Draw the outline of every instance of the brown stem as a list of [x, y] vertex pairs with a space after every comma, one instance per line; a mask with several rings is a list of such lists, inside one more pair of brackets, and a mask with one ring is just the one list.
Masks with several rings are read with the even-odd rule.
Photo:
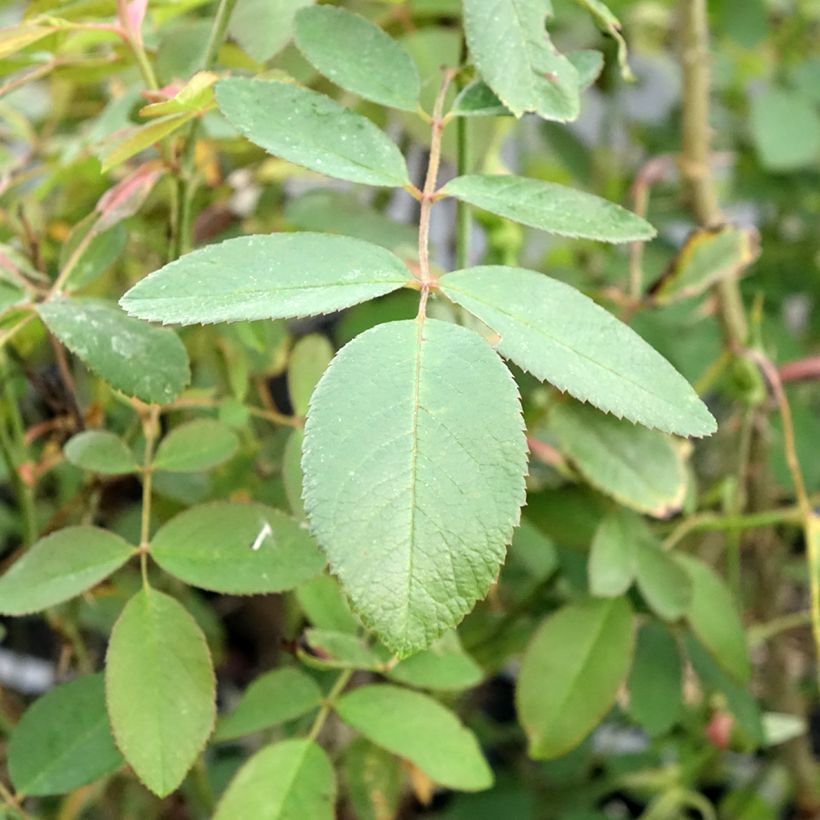
[[[709, 120], [710, 90], [710, 57], [708, 47], [708, 29], [706, 0], [680, 0], [680, 13], [682, 33], [681, 63], [683, 70], [683, 99], [681, 171], [687, 183], [692, 206], [696, 220], [703, 227], [719, 226], [724, 220], [715, 190], [711, 164], [711, 130]], [[737, 282], [733, 280], [721, 280], [716, 287], [722, 326], [727, 343], [736, 353], [744, 348], [748, 334], [746, 318]]]
[[820, 356], [814, 356], [781, 365], [779, 369], [780, 380], [784, 383], [799, 381], [811, 381], [820, 380]]
[[432, 137], [427, 173], [421, 197], [418, 240], [420, 278], [423, 291], [428, 289], [435, 279], [430, 273], [429, 256], [429, 235], [431, 210], [436, 198], [436, 188], [440, 164], [442, 132], [446, 124], [443, 111], [447, 90], [457, 72], [453, 69], [446, 69], [435, 102], [431, 121]]

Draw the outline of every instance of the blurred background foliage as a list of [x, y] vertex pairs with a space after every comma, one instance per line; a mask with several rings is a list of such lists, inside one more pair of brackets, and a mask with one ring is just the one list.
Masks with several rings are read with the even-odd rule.
[[[621, 818], [717, 817], [734, 820], [819, 816], [816, 662], [809, 627], [808, 572], [777, 408], [757, 370], [729, 354], [712, 290], [662, 298], [676, 267], [697, 263], [681, 249], [696, 224], [680, 173], [682, 87], [680, 19], [671, 1], [612, 0], [629, 45], [634, 84], [622, 81], [614, 41], [603, 36], [584, 9], [569, 0], [554, 0], [553, 38], [562, 50], [593, 48], [605, 51], [605, 71], [584, 95], [581, 118], [570, 125], [504, 117], [468, 120], [465, 168], [516, 173], [579, 187], [645, 213], [660, 235], [641, 251], [545, 236], [488, 213], [474, 212], [469, 260], [531, 267], [573, 284], [623, 317], [699, 388], [721, 424], [717, 436], [669, 451], [655, 441], [589, 451], [583, 439], [601, 425], [599, 441], [618, 442], [603, 416], [547, 415], [555, 396], [546, 388], [518, 372], [533, 453], [525, 518], [496, 587], [461, 626], [447, 665], [433, 666], [431, 686], [477, 733], [497, 775], [495, 787], [472, 796], [436, 791], [419, 771], [385, 762], [369, 783], [355, 756], [369, 751], [329, 738], [343, 752], [341, 816], [598, 820]], [[58, 275], [101, 213], [110, 221], [75, 259], [70, 285], [84, 296], [114, 299], [186, 245], [175, 232], [174, 196], [190, 117], [172, 125], [160, 154], [144, 136], [143, 106], [164, 96], [149, 92], [128, 47], [94, 24], [117, 17], [114, 0], [7, 2], [0, 9], [0, 67], [0, 335], [19, 321], [19, 273], [45, 284]], [[737, 227], [743, 265], [741, 289], [754, 342], [777, 364], [793, 411], [796, 447], [809, 493], [820, 491], [820, 244], [820, 2], [816, 0], [713, 0], [710, 4], [714, 184], [726, 218]], [[521, 653], [544, 616], [589, 590], [589, 546], [613, 501], [651, 516], [651, 537], [667, 539], [717, 568], [743, 617], [754, 670], [749, 686], [735, 684], [687, 630], [647, 618], [640, 631], [632, 672], [616, 703], [589, 737], [570, 753], [548, 763], [529, 760], [512, 699]], [[325, 320], [187, 328], [179, 332], [191, 359], [192, 385], [161, 412], [164, 430], [196, 418], [215, 418], [237, 440], [231, 456], [212, 470], [155, 475], [153, 516], [157, 526], [188, 506], [212, 499], [257, 500], [300, 516], [299, 427], [313, 386], [335, 350], [368, 326], [416, 314], [417, 299], [404, 291]], [[15, 334], [1, 361], [0, 561], [7, 563], [23, 542], [71, 523], [95, 521], [137, 543], [141, 492], [135, 477], [103, 477], [80, 469], [64, 458], [64, 443], [83, 428], [105, 427], [141, 448], [140, 408], [51, 343], [42, 326], [31, 322]], [[386, 246], [414, 264], [418, 205], [403, 193], [334, 183], [268, 155], [241, 139], [215, 108], [198, 118], [191, 165], [199, 181], [191, 205], [193, 246], [243, 234], [303, 229], [353, 235]], [[336, 628], [350, 617], [332, 581], [327, 576], [287, 595], [252, 598], [208, 595], [165, 580], [204, 629], [217, 664], [221, 704], [229, 708], [257, 675], [305, 655], [305, 627]], [[0, 750], [27, 703], [73, 671], [96, 669], [113, 621], [140, 579], [134, 566], [85, 597], [38, 618], [0, 624]], [[425, 166], [430, 132], [418, 117], [364, 103], [320, 77], [289, 41], [293, 13], [307, 0], [239, 0], [216, 63], [219, 72], [289, 75], [370, 116], [404, 148], [417, 185]], [[42, 817], [200, 817], [247, 754], [245, 742], [217, 744], [206, 756], [207, 767], [162, 804], [122, 772], [64, 797], [41, 799], [32, 810]], [[460, 64], [460, 4], [454, 0], [344, 3], [379, 24], [410, 51], [422, 76], [424, 107], [430, 111], [441, 65]], [[181, 87], [196, 73], [207, 48], [215, 5], [207, 0], [151, 0], [142, 34], [158, 87]], [[455, 267], [455, 205], [440, 205], [432, 225], [433, 261], [443, 269]], [[454, 127], [445, 132], [443, 181], [456, 174], [459, 147]], [[82, 24], [31, 34], [26, 22], [40, 14]], [[128, 140], [139, 149], [118, 162], [115, 151]], [[372, 806], [374, 789], [387, 796], [387, 814]], [[630, 298], [648, 289], [658, 297], [646, 304]], [[98, 205], [116, 185], [120, 200]]]

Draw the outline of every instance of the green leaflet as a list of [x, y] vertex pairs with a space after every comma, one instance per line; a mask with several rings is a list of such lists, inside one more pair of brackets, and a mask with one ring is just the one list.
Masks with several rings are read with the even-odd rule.
[[755, 229], [735, 227], [731, 224], [712, 229], [699, 229], [690, 234], [685, 243], [662, 276], [651, 288], [651, 298], [655, 303], [663, 305], [679, 300], [698, 296], [718, 281], [738, 277], [759, 255], [759, 235]]
[[753, 96], [751, 100], [750, 122], [751, 132], [760, 162], [765, 169], [776, 172], [788, 172], [815, 165], [820, 151], [820, 117], [813, 102], [798, 92], [774, 87]]
[[739, 685], [737, 678], [727, 673], [725, 667], [691, 634], [685, 633], [683, 637], [688, 657], [696, 673], [706, 688], [714, 689], [722, 693], [730, 710], [736, 719], [739, 727], [754, 747], [763, 745], [766, 739], [759, 705], [746, 682]]
[[[66, 282], [66, 289], [70, 291], [86, 286], [98, 278], [120, 258], [125, 249], [128, 239], [128, 232], [124, 225], [117, 223], [111, 228], [95, 235], [81, 254]], [[60, 252], [59, 267], [63, 271], [74, 252], [90, 231], [97, 231], [100, 227], [98, 221], [100, 215], [96, 211], [90, 214], [73, 228]]]
[[200, 472], [214, 467], [231, 458], [239, 447], [238, 435], [226, 425], [213, 419], [199, 419], [177, 426], [161, 441], [153, 463], [154, 469], [172, 472]]
[[575, 747], [588, 735], [612, 706], [631, 665], [633, 642], [633, 615], [627, 599], [590, 599], [567, 605], [545, 620], [532, 639], [524, 657], [519, 675], [516, 696], [519, 719], [529, 739], [529, 754], [536, 759], [549, 759], [561, 756]]
[[106, 692], [109, 716], [117, 745], [139, 778], [149, 789], [160, 797], [168, 795], [178, 787], [203, 747], [213, 728], [215, 717], [215, 679], [210, 655], [203, 634], [191, 616], [174, 598], [147, 587], [135, 594], [123, 610], [112, 631], [106, 659]]
[[504, 105], [488, 85], [482, 79], [475, 79], [463, 88], [455, 98], [450, 113], [457, 116], [472, 117], [497, 116], [510, 116], [511, 112]]
[[612, 202], [576, 189], [535, 179], [506, 175], [473, 174], [456, 177], [443, 187], [442, 192], [470, 204], [537, 229], [572, 238], [582, 238], [614, 243], [648, 240], [655, 236], [655, 229], [642, 218]]
[[216, 98], [223, 113], [247, 138], [273, 155], [331, 177], [377, 186], [400, 187], [410, 184], [405, 161], [397, 146], [370, 120], [345, 108], [326, 96], [288, 83], [237, 78], [221, 80], [216, 87]]
[[73, 353], [106, 382], [119, 391], [147, 402], [163, 404], [172, 402], [189, 382], [190, 374], [186, 350], [174, 332], [168, 329], [156, 328], [126, 316], [112, 304], [95, 300], [63, 300], [41, 303], [36, 309], [50, 331]]
[[635, 576], [637, 561], [637, 539], [643, 534], [640, 519], [628, 510], [617, 508], [602, 520], [595, 532], [588, 559], [589, 592], [596, 597], [616, 597], [626, 592], [632, 584]]
[[451, 299], [471, 312], [500, 336], [496, 347], [500, 353], [537, 377], [602, 410], [644, 425], [680, 435], [701, 436], [711, 434], [717, 428], [714, 419], [691, 387], [664, 358], [628, 327], [574, 288], [534, 271], [496, 266], [469, 268], [445, 275], [440, 282], [440, 290]]
[[410, 656], [393, 667], [387, 674], [391, 680], [416, 688], [447, 691], [452, 690], [456, 691], [476, 686], [484, 676], [483, 670], [470, 655], [465, 652], [455, 632], [447, 632], [426, 650]]
[[565, 122], [576, 119], [580, 112], [579, 81], [578, 72], [570, 61], [555, 49], [545, 29], [545, 19], [552, 14], [551, 2], [547, 0], [500, 0], [490, 3], [485, 0], [463, 0], [465, 33], [471, 57], [482, 77], [503, 103], [518, 117], [527, 112], [533, 112], [545, 119]]
[[265, 747], [248, 761], [237, 773], [217, 806], [214, 820], [238, 820], [242, 818], [257, 820], [333, 820], [336, 794], [335, 772], [324, 750], [314, 742], [304, 739], [290, 739]]
[[380, 28], [364, 18], [345, 9], [328, 6], [317, 6], [303, 9], [296, 15], [295, 36], [296, 45], [314, 67], [339, 86], [364, 98], [383, 105], [411, 111], [416, 111], [420, 89], [419, 74], [409, 54], [391, 37]]
[[106, 430], [88, 430], [74, 436], [64, 445], [64, 454], [69, 462], [83, 469], [109, 475], [128, 474], [136, 471], [138, 466], [131, 451], [123, 440], [116, 435]]
[[681, 508], [685, 494], [687, 474], [678, 446], [667, 435], [601, 413], [592, 407], [571, 401], [556, 403], [548, 418], [548, 428], [555, 437], [561, 450], [591, 485], [630, 508], [663, 519]]
[[121, 164], [132, 157], [158, 143], [164, 138], [177, 131], [197, 116], [195, 112], [173, 113], [150, 122], [118, 131], [108, 136], [97, 148], [97, 155], [101, 163], [101, 171], [105, 172]]
[[288, 388], [292, 406], [296, 415], [303, 417], [307, 411], [310, 397], [322, 374], [332, 360], [334, 353], [333, 347], [325, 337], [318, 334], [311, 334], [302, 338], [294, 345], [288, 360]]
[[400, 259], [385, 249], [350, 237], [302, 232], [286, 234], [244, 236], [202, 248], [186, 255], [149, 275], [128, 291], [119, 303], [131, 314], [148, 320], [185, 324], [303, 317], [333, 312], [396, 290], [411, 280], [410, 272]]
[[280, 52], [292, 37], [295, 15], [298, 10], [311, 4], [314, 0], [239, 0], [230, 20], [229, 33], [246, 53], [259, 63], [265, 62]]
[[692, 584], [687, 573], [675, 559], [673, 554], [663, 550], [658, 542], [651, 536], [638, 541], [636, 577], [637, 584], [642, 596], [651, 609], [660, 617], [669, 621], [676, 621], [686, 613], [692, 598]]
[[151, 555], [164, 570], [194, 586], [229, 594], [256, 594], [277, 592], [290, 589], [318, 575], [326, 562], [306, 528], [284, 513], [258, 504], [240, 504], [225, 502], [214, 502], [188, 508], [164, 525], [152, 539]]
[[628, 52], [626, 42], [621, 32], [621, 25], [618, 19], [605, 3], [600, 0], [576, 0], [577, 3], [589, 11], [599, 28], [616, 40], [618, 52], [618, 61], [623, 79], [632, 82], [635, 78], [628, 63]]
[[293, 515], [298, 520], [303, 522], [306, 518], [302, 497], [302, 480], [301, 457], [303, 434], [301, 429], [294, 429], [289, 436], [282, 457], [282, 478], [285, 492], [289, 506]]
[[327, 574], [323, 574], [300, 586], [294, 592], [300, 608], [314, 627], [326, 630], [357, 633], [361, 626], [351, 611], [348, 603], [335, 579]]
[[346, 748], [342, 762], [342, 770], [350, 801], [357, 820], [393, 820], [397, 815], [402, 794], [403, 774], [401, 760], [362, 738], [357, 738]]
[[746, 686], [751, 676], [751, 667], [745, 633], [732, 595], [720, 577], [709, 566], [693, 556], [678, 553], [677, 560], [684, 568], [692, 581], [692, 594], [686, 616], [695, 636], [720, 667], [739, 684]]
[[245, 691], [239, 703], [232, 712], [219, 718], [214, 736], [215, 741], [230, 740], [263, 730], [302, 716], [321, 705], [322, 693], [317, 683], [305, 673], [297, 669], [283, 668], [266, 673], [255, 679]]
[[374, 743], [391, 752], [412, 762], [435, 782], [450, 788], [466, 791], [475, 791], [489, 788], [492, 784], [492, 774], [483, 757], [475, 736], [460, 721], [456, 715], [428, 696], [394, 686], [382, 684], [363, 686], [342, 696], [336, 703], [336, 711], [344, 721]]
[[648, 621], [639, 629], [634, 662], [628, 681], [629, 699], [629, 712], [647, 733], [654, 737], [664, 734], [676, 723], [683, 713], [683, 673], [681, 656], [675, 638], [663, 625], [655, 621]]
[[0, 578], [0, 614], [16, 616], [36, 612], [66, 601], [93, 587], [123, 565], [134, 553], [134, 548], [114, 533], [89, 526], [74, 526], [59, 530], [39, 540], [18, 559]]
[[[490, 87], [482, 79], [475, 79], [461, 90], [454, 100], [450, 113], [457, 116], [473, 117], [496, 116], [511, 116], [512, 112], [502, 103]], [[600, 52], [592, 50], [570, 51], [566, 56], [578, 73], [579, 90], [583, 90], [590, 86], [598, 77], [603, 67], [603, 56]]]
[[66, 793], [111, 773], [122, 765], [123, 760], [113, 741], [105, 708], [104, 685], [102, 673], [80, 677], [52, 689], [30, 706], [12, 732], [8, 746], [9, 773], [18, 796], [36, 796]]
[[359, 616], [401, 658], [421, 649], [457, 623], [487, 591], [496, 576], [524, 500], [525, 446], [517, 390], [509, 373], [481, 336], [458, 326], [431, 319], [385, 323], [367, 331], [343, 348], [322, 378], [311, 399], [303, 445], [304, 500], [312, 528]]
[[284, 215], [287, 221], [300, 230], [340, 234], [364, 240], [392, 250], [403, 248], [415, 253], [417, 246], [417, 230], [410, 225], [397, 222], [375, 209], [363, 204], [350, 192], [321, 189], [313, 189], [294, 199], [289, 200], [285, 206]]

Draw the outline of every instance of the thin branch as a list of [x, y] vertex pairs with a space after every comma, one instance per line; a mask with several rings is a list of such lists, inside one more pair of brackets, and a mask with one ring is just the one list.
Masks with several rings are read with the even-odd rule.
[[436, 98], [431, 121], [432, 139], [427, 172], [421, 198], [418, 240], [420, 278], [423, 291], [436, 281], [430, 272], [429, 255], [429, 235], [431, 208], [436, 199], [436, 188], [441, 156], [441, 145], [442, 133], [446, 123], [442, 115], [447, 91], [456, 73], [454, 69], [446, 69]]

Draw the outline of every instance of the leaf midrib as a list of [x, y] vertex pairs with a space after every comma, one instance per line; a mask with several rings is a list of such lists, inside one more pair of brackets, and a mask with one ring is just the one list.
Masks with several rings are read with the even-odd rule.
[[424, 313], [416, 319], [417, 324], [414, 369], [413, 398], [411, 408], [411, 454], [410, 473], [411, 477], [410, 494], [407, 582], [407, 589], [404, 605], [403, 622], [405, 635], [407, 634], [410, 608], [412, 598], [414, 573], [415, 529], [417, 486], [418, 452], [418, 422], [420, 411], [420, 389], [422, 349], [424, 341]]
[[[566, 707], [577, 687], [579, 681], [598, 645], [614, 607], [614, 603], [609, 603], [605, 614], [601, 615], [595, 630], [585, 649], [583, 656], [572, 675], [559, 702], [559, 706], [552, 711], [552, 717], [553, 721], [565, 711]], [[543, 733], [539, 732], [539, 736], [543, 737]], [[619, 601], [616, 597], [615, 602]]]

